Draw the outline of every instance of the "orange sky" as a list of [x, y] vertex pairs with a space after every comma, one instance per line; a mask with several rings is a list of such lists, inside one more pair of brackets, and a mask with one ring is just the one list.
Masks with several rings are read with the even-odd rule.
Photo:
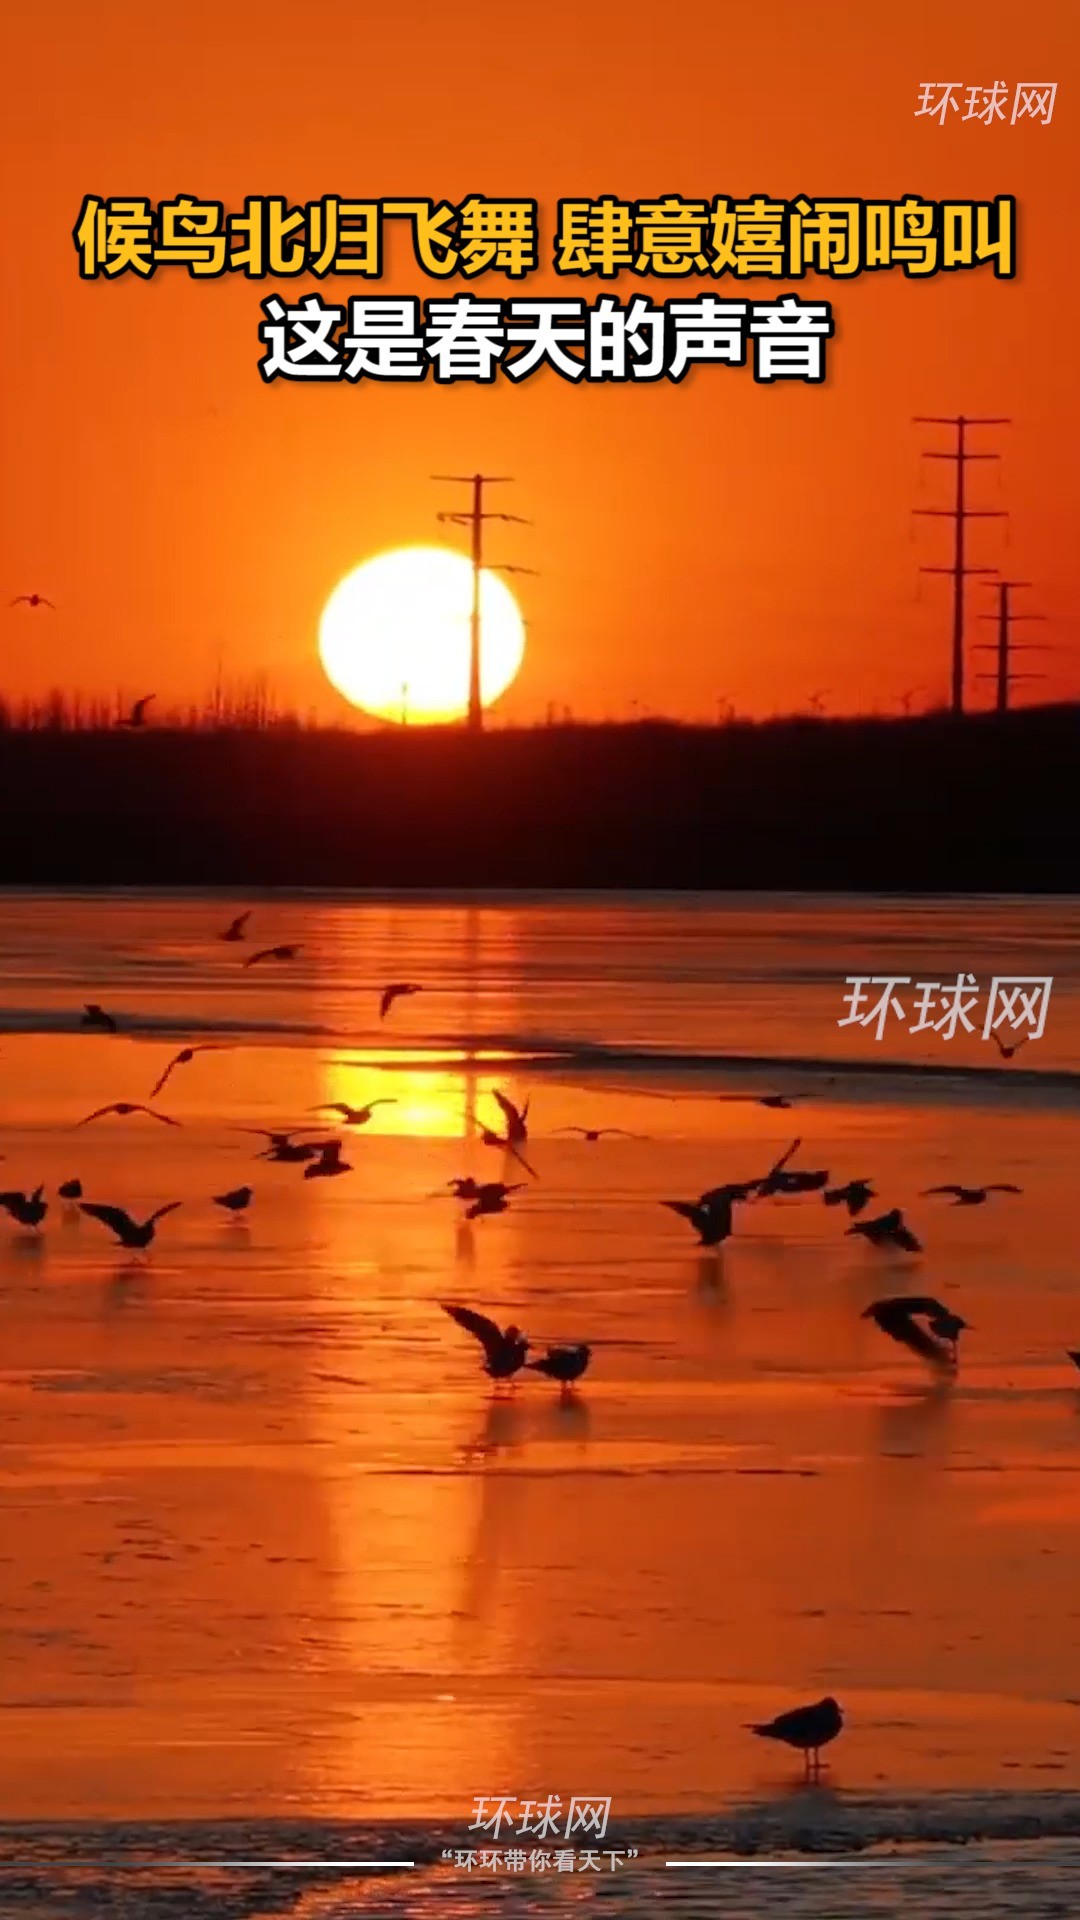
[[[203, 0], [159, 10], [136, 4], [9, 0], [3, 10], [6, 334], [0, 579], [7, 597], [36, 588], [59, 603], [56, 615], [4, 609], [3, 690], [34, 693], [58, 682], [104, 693], [155, 686], [163, 700], [204, 692], [220, 646], [228, 678], [265, 671], [284, 702], [343, 716], [314, 653], [319, 610], [341, 573], [378, 550], [435, 538], [434, 510], [452, 503], [427, 475], [480, 467], [517, 476], [510, 505], [537, 524], [507, 531], [500, 554], [541, 570], [518, 586], [530, 633], [526, 667], [499, 712], [528, 720], [554, 700], [593, 716], [647, 708], [708, 716], [721, 696], [754, 714], [792, 708], [823, 689], [826, 709], [870, 709], [918, 686], [918, 703], [946, 690], [949, 584], [916, 571], [948, 558], [948, 524], [910, 520], [909, 506], [944, 503], [951, 468], [918, 459], [920, 446], [946, 443], [909, 425], [912, 412], [1011, 414], [1014, 424], [979, 443], [1002, 449], [1001, 467], [972, 468], [972, 503], [1010, 507], [1013, 521], [974, 528], [971, 554], [1036, 587], [1017, 599], [1054, 617], [1024, 637], [1055, 642], [1043, 693], [1074, 694], [1080, 385], [1075, 368], [1078, 23], [1068, 0], [916, 0], [888, 27], [855, 0], [775, 0], [769, 8], [595, 0], [570, 11], [414, 0], [404, 10], [329, 0], [307, 13], [281, 0]], [[799, 295], [832, 299], [837, 326], [825, 387], [759, 387], [747, 369], [698, 368], [682, 385], [572, 386], [546, 369], [521, 386], [262, 383], [259, 301], [275, 287], [236, 276], [202, 284], [171, 268], [144, 282], [83, 283], [70, 233], [86, 192], [164, 199], [180, 191], [238, 206], [246, 194], [539, 198], [546, 256], [558, 197], [748, 196], [1017, 197], [1020, 269], [1012, 284], [989, 269], [910, 282], [897, 270], [835, 283], [809, 275]], [[1057, 80], [1053, 125], [938, 124], [914, 113], [921, 81]], [[323, 292], [579, 292], [543, 272], [527, 280], [427, 281], [401, 248], [382, 283], [324, 283]], [[612, 290], [666, 297], [695, 285], [623, 277]], [[745, 281], [738, 297], [771, 298], [773, 281]], [[992, 599], [973, 582], [972, 614]]]

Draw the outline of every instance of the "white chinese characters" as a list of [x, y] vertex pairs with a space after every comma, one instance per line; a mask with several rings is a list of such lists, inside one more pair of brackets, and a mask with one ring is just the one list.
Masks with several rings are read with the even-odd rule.
[[534, 1844], [527, 1850], [521, 1846], [443, 1849], [443, 1859], [468, 1872], [614, 1872], [620, 1864], [637, 1858], [637, 1848], [599, 1849], [595, 1845], [577, 1849], [564, 1843], [576, 1834], [602, 1840], [606, 1834], [611, 1804], [609, 1796], [578, 1794], [564, 1801], [561, 1795], [549, 1795], [541, 1800], [521, 1800], [505, 1795], [487, 1795], [476, 1799], [469, 1830], [498, 1838], [503, 1834], [556, 1843], [545, 1849]]
[[1053, 116], [1058, 83], [1023, 81], [1011, 87], [1004, 81], [998, 80], [989, 85], [969, 85], [960, 81], [921, 83], [914, 117], [930, 117], [943, 127], [950, 115], [957, 115], [960, 124], [969, 121], [991, 126], [998, 122], [1006, 123], [1006, 107], [1012, 103], [1006, 124], [1012, 125], [1027, 118], [1049, 127]]
[[[908, 1033], [931, 1031], [950, 1041], [960, 1031], [973, 1034], [981, 1028], [977, 1013], [982, 995], [974, 974], [961, 971], [953, 982], [917, 981], [911, 976], [847, 976], [848, 993], [843, 997], [848, 1013], [836, 1022], [839, 1027], [855, 1025], [873, 1030], [874, 1040], [883, 1040], [892, 1023], [907, 1024]], [[995, 1039], [1001, 1046], [1002, 1029], [1033, 1041], [1043, 1036], [1053, 977], [1037, 976], [993, 976], [981, 1023], [982, 1040]]]

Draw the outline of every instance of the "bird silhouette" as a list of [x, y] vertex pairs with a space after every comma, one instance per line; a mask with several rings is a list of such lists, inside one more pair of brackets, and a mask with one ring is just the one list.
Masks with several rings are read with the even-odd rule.
[[268, 959], [283, 961], [290, 961], [296, 958], [302, 949], [297, 945], [286, 944], [275, 946], [260, 950], [249, 957], [243, 964], [245, 970], [254, 966]]
[[506, 1122], [506, 1143], [515, 1146], [524, 1144], [528, 1138], [527, 1123], [531, 1096], [526, 1099], [520, 1110], [512, 1100], [498, 1089], [492, 1089], [492, 1096], [502, 1111]]
[[55, 610], [55, 604], [45, 596], [37, 592], [18, 595], [10, 602], [10, 606], [14, 607], [20, 604], [26, 604], [32, 608], [45, 607]]
[[117, 723], [119, 727], [136, 730], [141, 729], [147, 725], [146, 710], [150, 703], [156, 699], [156, 695], [151, 693], [135, 701], [127, 714], [121, 717]]
[[269, 1143], [268, 1147], [256, 1156], [273, 1162], [295, 1164], [316, 1159], [321, 1151], [321, 1144], [313, 1142], [295, 1142], [292, 1135], [301, 1132], [319, 1132], [317, 1128], [295, 1128], [285, 1131], [239, 1126], [232, 1130], [265, 1138]]
[[[933, 1363], [940, 1365], [944, 1361], [955, 1365], [960, 1334], [969, 1324], [932, 1296], [893, 1296], [875, 1302], [864, 1311], [862, 1318], [871, 1320], [890, 1338]], [[928, 1323], [926, 1329], [918, 1324], [921, 1319]]]
[[422, 988], [419, 984], [404, 981], [391, 983], [384, 987], [381, 992], [379, 1006], [379, 1018], [384, 1019], [396, 1000], [421, 993]]
[[590, 1345], [582, 1343], [577, 1345], [549, 1347], [543, 1355], [525, 1362], [526, 1367], [541, 1373], [559, 1382], [564, 1395], [568, 1392], [573, 1383], [583, 1375], [587, 1368], [591, 1357]]
[[143, 1113], [166, 1125], [177, 1127], [182, 1124], [175, 1119], [142, 1103], [115, 1102], [94, 1111], [76, 1123], [77, 1126], [84, 1126], [100, 1118], [113, 1114], [123, 1117]]
[[501, 1213], [508, 1211], [509, 1196], [524, 1189], [523, 1183], [511, 1184], [500, 1182], [478, 1183], [472, 1193], [458, 1195], [471, 1201], [464, 1216], [468, 1220]]
[[213, 1196], [213, 1204], [233, 1214], [237, 1214], [247, 1210], [254, 1196], [254, 1189], [248, 1185], [243, 1185], [219, 1195]]
[[689, 1222], [698, 1234], [700, 1244], [707, 1247], [717, 1247], [731, 1235], [732, 1227], [733, 1201], [731, 1197], [721, 1198], [718, 1190], [710, 1197], [711, 1205], [701, 1201], [663, 1200], [661, 1204]]
[[351, 1165], [342, 1159], [342, 1142], [338, 1139], [331, 1139], [318, 1144], [318, 1158], [304, 1168], [304, 1180], [333, 1177], [353, 1171]]
[[820, 1771], [820, 1749], [835, 1739], [841, 1732], [843, 1725], [842, 1711], [835, 1699], [827, 1697], [818, 1702], [783, 1713], [768, 1723], [750, 1723], [747, 1728], [759, 1737], [780, 1742], [804, 1753], [806, 1778]]
[[85, 1030], [89, 1030], [116, 1033], [118, 1024], [116, 1019], [96, 1003], [86, 1003], [80, 1018], [80, 1027]]
[[589, 1128], [578, 1125], [568, 1125], [555, 1129], [555, 1133], [571, 1133], [579, 1135], [586, 1143], [598, 1143], [603, 1137], [614, 1136], [634, 1139], [642, 1137], [615, 1126]]
[[530, 1344], [517, 1325], [512, 1324], [504, 1329], [485, 1315], [455, 1303], [440, 1302], [441, 1309], [460, 1326], [480, 1342], [485, 1354], [483, 1371], [496, 1381], [508, 1379], [520, 1371], [525, 1362]]
[[376, 1108], [383, 1105], [398, 1103], [395, 1097], [381, 1097], [373, 1100], [362, 1107], [354, 1107], [345, 1102], [324, 1103], [311, 1110], [315, 1112], [333, 1112], [339, 1114], [345, 1126], [362, 1127], [370, 1121]]
[[20, 1225], [26, 1227], [37, 1227], [43, 1222], [49, 1208], [44, 1198], [44, 1185], [39, 1185], [28, 1195], [20, 1191], [11, 1191], [0, 1193], [0, 1205]]
[[893, 1246], [914, 1253], [922, 1252], [922, 1244], [904, 1222], [902, 1211], [897, 1207], [886, 1213], [866, 1221], [858, 1221], [845, 1231], [848, 1236], [859, 1235], [875, 1246]]
[[870, 1182], [864, 1179], [854, 1179], [841, 1186], [824, 1189], [822, 1196], [825, 1206], [845, 1205], [850, 1216], [854, 1217], [863, 1210], [871, 1198], [876, 1197], [875, 1190]]
[[245, 937], [246, 927], [253, 911], [249, 909], [242, 912], [232, 920], [224, 930], [219, 933], [218, 938], [224, 942], [233, 943], [242, 941]]
[[204, 1051], [222, 1050], [218, 1043], [201, 1043], [184, 1048], [178, 1052], [169, 1063], [151, 1090], [149, 1097], [152, 1100], [161, 1092], [171, 1075], [177, 1067], [191, 1063], [196, 1055]]
[[99, 1221], [110, 1229], [123, 1246], [130, 1249], [139, 1250], [147, 1248], [155, 1238], [156, 1223], [165, 1216], [180, 1207], [182, 1202], [170, 1202], [155, 1210], [145, 1221], [137, 1222], [123, 1209], [115, 1206], [84, 1202], [80, 1203], [80, 1212]]
[[74, 1201], [82, 1198], [83, 1188], [80, 1178], [74, 1178], [62, 1183], [57, 1189], [59, 1197], [67, 1201]]
[[939, 1185], [923, 1191], [926, 1196], [939, 1195], [954, 1196], [954, 1204], [960, 1206], [970, 1206], [983, 1204], [991, 1193], [996, 1192], [1019, 1194], [1023, 1191], [1021, 1187], [1008, 1183], [991, 1183], [982, 1187], [969, 1187], [957, 1184], [947, 1184]]
[[1006, 1044], [996, 1030], [992, 1027], [991, 1035], [1003, 1059], [1008, 1060], [1012, 1058], [1027, 1041], [1031, 1038], [1030, 1034], [1023, 1034], [1011, 1045]]

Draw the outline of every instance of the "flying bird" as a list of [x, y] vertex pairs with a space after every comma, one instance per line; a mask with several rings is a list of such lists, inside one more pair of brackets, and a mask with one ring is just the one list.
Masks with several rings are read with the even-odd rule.
[[748, 1729], [761, 1738], [779, 1741], [804, 1753], [806, 1778], [820, 1771], [820, 1749], [838, 1736], [843, 1726], [843, 1712], [834, 1698], [828, 1697], [813, 1704], [784, 1713], [767, 1723], [749, 1724]]
[[568, 1125], [555, 1129], [555, 1133], [573, 1133], [581, 1136], [584, 1142], [591, 1143], [599, 1142], [603, 1137], [614, 1136], [634, 1139], [641, 1138], [617, 1126], [589, 1128], [578, 1125]]
[[270, 1145], [255, 1157], [281, 1163], [300, 1163], [316, 1159], [322, 1150], [320, 1144], [312, 1142], [301, 1143], [293, 1140], [293, 1134], [300, 1132], [317, 1132], [317, 1128], [296, 1128], [286, 1131], [241, 1126], [232, 1129], [265, 1138]]
[[415, 995], [423, 990], [420, 985], [410, 982], [394, 982], [382, 989], [379, 1004], [379, 1018], [384, 1019], [396, 1000]]
[[896, 1208], [866, 1221], [856, 1222], [845, 1231], [848, 1236], [860, 1235], [876, 1246], [893, 1246], [914, 1253], [922, 1252], [922, 1244], [906, 1225], [901, 1210]]
[[472, 1192], [459, 1193], [458, 1197], [469, 1200], [465, 1215], [466, 1220], [502, 1213], [508, 1210], [509, 1196], [524, 1189], [524, 1183], [508, 1184], [501, 1182], [477, 1183]]
[[806, 1192], [823, 1190], [827, 1187], [830, 1173], [826, 1170], [807, 1171], [782, 1169], [771, 1174], [769, 1183], [771, 1192], [790, 1195]]
[[[491, 1127], [478, 1123], [478, 1136], [482, 1145], [509, 1153], [532, 1177], [536, 1177], [535, 1169], [520, 1150], [508, 1136], [501, 1135]], [[466, 1114], [466, 1121], [470, 1120], [470, 1116]]]
[[795, 1102], [792, 1097], [781, 1094], [770, 1094], [763, 1096], [755, 1096], [756, 1102], [766, 1108], [777, 1109], [790, 1109]]
[[113, 1033], [117, 1031], [117, 1020], [96, 1003], [86, 1003], [80, 1018], [80, 1027], [85, 1030], [93, 1030]]
[[871, 1198], [876, 1197], [875, 1190], [869, 1181], [862, 1179], [849, 1180], [845, 1185], [824, 1189], [822, 1196], [825, 1206], [846, 1205], [849, 1215], [853, 1217], [863, 1210]]
[[153, 693], [142, 697], [134, 702], [128, 714], [121, 717], [117, 723], [119, 727], [138, 730], [146, 726], [146, 710], [150, 703], [157, 698]]
[[28, 594], [22, 594], [16, 597], [10, 602], [10, 606], [14, 607], [20, 604], [26, 604], [32, 608], [43, 606], [55, 610], [55, 603], [40, 593], [33, 592]]
[[1006, 1060], [1011, 1059], [1016, 1053], [1030, 1038], [1029, 1034], [1022, 1034], [1012, 1045], [1007, 1045], [997, 1032], [995, 1028], [991, 1028], [991, 1034], [1002, 1058]]
[[304, 1168], [304, 1180], [327, 1177], [333, 1177], [353, 1171], [352, 1167], [341, 1158], [342, 1150], [342, 1142], [338, 1139], [331, 1139], [318, 1144], [318, 1158]]
[[149, 1096], [151, 1101], [161, 1092], [173, 1071], [178, 1067], [190, 1063], [196, 1055], [204, 1051], [221, 1050], [218, 1043], [200, 1043], [182, 1049], [169, 1063], [152, 1089]]
[[138, 1113], [144, 1113], [162, 1123], [174, 1127], [182, 1125], [179, 1121], [142, 1103], [115, 1102], [96, 1110], [77, 1122], [76, 1126], [82, 1126], [107, 1115], [114, 1114], [125, 1117]]
[[983, 1204], [991, 1193], [996, 1192], [1019, 1194], [1023, 1191], [1019, 1186], [1009, 1183], [991, 1183], [983, 1187], [968, 1187], [957, 1184], [943, 1184], [923, 1191], [925, 1196], [940, 1195], [954, 1196], [954, 1205], [963, 1206], [971, 1206]]
[[678, 1200], [663, 1200], [661, 1204], [689, 1222], [698, 1233], [700, 1244], [709, 1248], [718, 1246], [731, 1235], [732, 1227], [733, 1202], [731, 1198], [724, 1199], [714, 1196], [712, 1205]]
[[529, 1342], [518, 1327], [512, 1324], [503, 1330], [490, 1318], [469, 1308], [453, 1303], [440, 1302], [441, 1309], [460, 1326], [481, 1342], [485, 1356], [483, 1371], [496, 1381], [508, 1379], [521, 1370], [525, 1363]]
[[300, 945], [279, 945], [258, 951], [249, 957], [243, 964], [244, 969], [252, 967], [267, 959], [272, 959], [282, 961], [293, 961], [301, 951]]
[[802, 1143], [800, 1138], [795, 1138], [773, 1164], [765, 1176], [752, 1183], [758, 1197], [767, 1197], [782, 1190], [782, 1175], [790, 1159], [798, 1150]]
[[6, 1210], [19, 1225], [27, 1227], [38, 1227], [44, 1219], [48, 1210], [47, 1202], [43, 1198], [44, 1186], [40, 1185], [29, 1195], [19, 1191], [0, 1192], [0, 1207]]
[[179, 1208], [182, 1203], [178, 1201], [169, 1203], [157, 1209], [144, 1222], [137, 1222], [122, 1208], [94, 1203], [82, 1202], [79, 1209], [83, 1214], [100, 1221], [111, 1230], [123, 1246], [130, 1249], [146, 1249], [155, 1237], [156, 1223], [166, 1215]]
[[235, 1215], [247, 1210], [254, 1196], [254, 1189], [247, 1184], [213, 1197], [213, 1204]]
[[251, 916], [252, 910], [248, 909], [242, 912], [232, 920], [229, 924], [218, 936], [221, 941], [233, 943], [242, 941], [245, 937], [246, 926]]
[[349, 1126], [362, 1127], [370, 1121], [376, 1108], [386, 1104], [398, 1104], [395, 1097], [379, 1097], [362, 1107], [354, 1107], [344, 1102], [325, 1103], [311, 1110], [315, 1112], [333, 1112], [339, 1114], [344, 1125]]
[[590, 1345], [582, 1343], [577, 1345], [549, 1347], [541, 1357], [524, 1362], [527, 1368], [544, 1374], [560, 1383], [562, 1394], [566, 1395], [573, 1383], [583, 1375], [588, 1366], [591, 1355]]
[[60, 1198], [69, 1201], [79, 1200], [82, 1196], [83, 1190], [80, 1178], [74, 1178], [61, 1184], [58, 1188], [58, 1194]]
[[[893, 1296], [873, 1303], [860, 1317], [872, 1319], [882, 1332], [895, 1341], [939, 1366], [944, 1360], [956, 1364], [959, 1334], [969, 1326], [964, 1320], [931, 1296]], [[927, 1329], [918, 1324], [919, 1320], [927, 1321]]]

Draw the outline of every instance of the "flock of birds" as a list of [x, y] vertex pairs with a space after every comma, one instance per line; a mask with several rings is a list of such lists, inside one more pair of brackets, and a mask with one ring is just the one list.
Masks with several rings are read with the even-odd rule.
[[[671, 1199], [660, 1203], [692, 1226], [702, 1247], [718, 1251], [733, 1233], [736, 1208], [770, 1198], [820, 1193], [826, 1208], [843, 1208], [850, 1222], [845, 1232], [875, 1247], [917, 1254], [924, 1249], [898, 1207], [862, 1218], [877, 1193], [870, 1179], [858, 1177], [831, 1184], [829, 1169], [797, 1169], [790, 1164], [802, 1143], [796, 1137], [761, 1177], [712, 1187], [694, 1200]], [[538, 1354], [524, 1331], [514, 1323], [504, 1327], [477, 1309], [454, 1301], [440, 1301], [442, 1310], [479, 1344], [483, 1372], [498, 1386], [529, 1370], [558, 1382], [563, 1397], [570, 1394], [589, 1366], [592, 1350], [588, 1343], [546, 1344]], [[969, 1323], [930, 1295], [898, 1294], [875, 1300], [863, 1314], [890, 1338], [938, 1367], [956, 1369], [960, 1336]], [[304, 1180], [340, 1177], [352, 1171], [339, 1137], [308, 1138], [326, 1129], [315, 1127], [235, 1128], [265, 1141], [256, 1157], [271, 1163], [302, 1165]], [[820, 1752], [842, 1732], [843, 1712], [830, 1697], [747, 1727], [757, 1736], [783, 1743], [803, 1753], [807, 1780], [820, 1772]], [[184, 1203], [172, 1200], [139, 1221], [122, 1207], [84, 1199], [82, 1183], [75, 1177], [60, 1184], [57, 1196], [107, 1228], [124, 1248], [144, 1252], [154, 1240], [158, 1223]], [[153, 1105], [176, 1072], [204, 1052], [220, 1050], [214, 1041], [181, 1047], [157, 1077], [145, 1102], [115, 1101], [95, 1109], [75, 1124], [82, 1127], [111, 1116], [143, 1114], [170, 1128], [182, 1123]], [[479, 1140], [513, 1159], [530, 1179], [536, 1175], [524, 1152], [529, 1139], [529, 1099], [519, 1106], [500, 1089], [492, 1090], [503, 1126], [480, 1124]], [[527, 1181], [479, 1180], [470, 1175], [451, 1180], [449, 1190], [469, 1221], [506, 1212], [513, 1196], [526, 1190]], [[922, 1190], [961, 1207], [983, 1206], [993, 1194], [1019, 1194], [1023, 1189], [1007, 1181], [973, 1185], [950, 1182]], [[43, 1185], [30, 1192], [0, 1191], [0, 1205], [20, 1227], [38, 1230], [49, 1212]], [[334, 1115], [345, 1129], [367, 1126], [378, 1107], [395, 1103], [389, 1095], [357, 1106], [341, 1101], [325, 1103], [312, 1111]], [[212, 1203], [234, 1217], [245, 1213], [254, 1200], [254, 1187], [246, 1183], [211, 1197]], [[385, 1020], [396, 1001], [423, 991], [417, 982], [395, 980], [378, 991], [379, 1017]], [[259, 948], [242, 962], [245, 969], [264, 962], [290, 963], [302, 952], [295, 943]], [[87, 1003], [79, 1020], [83, 1030], [116, 1033], [120, 1022], [98, 1003]], [[594, 1145], [608, 1135], [635, 1138], [622, 1128], [573, 1126], [559, 1129]], [[234, 918], [218, 937], [229, 945], [246, 941], [250, 909]], [[788, 1108], [794, 1103], [787, 1094], [751, 1096], [768, 1108]], [[123, 724], [142, 725], [148, 695]], [[1080, 1369], [1080, 1349], [1068, 1356]], [[1001, 1047], [1004, 1058], [1017, 1049]]]

